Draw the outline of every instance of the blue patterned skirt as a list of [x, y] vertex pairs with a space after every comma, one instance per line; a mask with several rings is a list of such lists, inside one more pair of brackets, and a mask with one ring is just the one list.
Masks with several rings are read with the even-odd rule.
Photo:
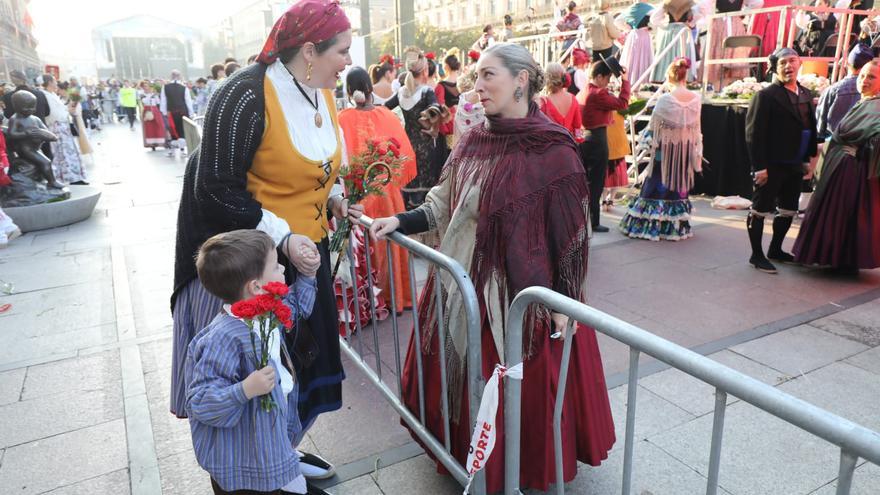
[[688, 198], [688, 191], [674, 191], [667, 188], [661, 181], [660, 165], [659, 161], [655, 161], [652, 175], [648, 177], [643, 185], [639, 196], [630, 201], [627, 211], [621, 220], [619, 226], [623, 234], [633, 238], [641, 238], [655, 241], [664, 240], [677, 241], [692, 237], [691, 228], [689, 221], [692, 210], [692, 205]]

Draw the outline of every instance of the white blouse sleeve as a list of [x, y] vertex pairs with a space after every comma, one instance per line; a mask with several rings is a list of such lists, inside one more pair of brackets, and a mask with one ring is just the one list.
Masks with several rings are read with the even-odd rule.
[[277, 216], [272, 212], [266, 209], [262, 209], [262, 217], [256, 229], [269, 235], [273, 240], [276, 245], [280, 244], [285, 236], [291, 232], [289, 225], [285, 220]]
[[577, 69], [574, 74], [574, 82], [576, 86], [579, 90], [583, 90], [587, 88], [588, 82], [588, 78], [585, 71], [581, 69]]
[[764, 4], [764, 0], [745, 0], [743, 5], [743, 9], [746, 10], [757, 9], [762, 8]]
[[795, 17], [795, 23], [800, 29], [807, 30], [809, 27], [811, 19], [808, 13], [799, 10]]
[[653, 10], [650, 14], [650, 20], [649, 22], [652, 27], [666, 27], [669, 23], [669, 18], [667, 12], [661, 5]]

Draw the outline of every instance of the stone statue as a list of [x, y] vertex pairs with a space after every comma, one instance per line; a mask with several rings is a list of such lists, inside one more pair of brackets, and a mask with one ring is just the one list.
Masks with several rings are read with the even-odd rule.
[[15, 112], [9, 120], [6, 133], [10, 162], [10, 176], [12, 184], [0, 189], [0, 203], [4, 207], [27, 206], [70, 198], [69, 190], [54, 177], [50, 159], [39, 150], [44, 142], [57, 140], [57, 138], [34, 113], [37, 105], [37, 98], [28, 91], [17, 91], [12, 98], [12, 104]]

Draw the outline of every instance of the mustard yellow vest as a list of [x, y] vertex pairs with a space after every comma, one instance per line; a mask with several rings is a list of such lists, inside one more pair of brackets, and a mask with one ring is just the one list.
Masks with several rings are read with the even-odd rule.
[[[263, 136], [247, 176], [247, 189], [263, 207], [287, 221], [293, 233], [305, 235], [317, 243], [328, 235], [327, 205], [328, 195], [337, 178], [342, 156], [342, 144], [333, 97], [329, 90], [322, 90], [337, 137], [337, 148], [333, 155], [322, 161], [311, 160], [302, 155], [293, 144], [282, 109], [273, 85], [268, 76], [264, 80], [265, 104], [265, 124]], [[302, 125], [315, 125], [310, 120]]]

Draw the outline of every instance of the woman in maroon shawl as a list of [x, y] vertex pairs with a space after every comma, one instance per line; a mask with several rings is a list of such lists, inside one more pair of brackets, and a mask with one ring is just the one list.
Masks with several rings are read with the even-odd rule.
[[[484, 51], [477, 67], [478, 77], [475, 88], [487, 113], [487, 125], [474, 128], [464, 135], [449, 157], [439, 184], [430, 191], [424, 204], [415, 210], [375, 221], [371, 233], [380, 239], [396, 229], [408, 234], [437, 229], [442, 239], [439, 250], [457, 260], [473, 278], [481, 309], [482, 373], [487, 380], [503, 353], [506, 310], [519, 291], [531, 286], [544, 286], [581, 301], [585, 299], [589, 235], [587, 179], [573, 139], [566, 129], [550, 121], [531, 100], [543, 85], [543, 72], [525, 48], [503, 42]], [[555, 480], [551, 426], [563, 342], [550, 338], [553, 328], [564, 329], [568, 318], [538, 306], [527, 318], [524, 336], [524, 378], [522, 386], [522, 452], [521, 488], [547, 489]], [[578, 460], [595, 466], [606, 458], [615, 438], [599, 349], [594, 331], [582, 326], [575, 334], [563, 418], [564, 482], [575, 478]], [[445, 334], [451, 419], [450, 432], [452, 453], [463, 465], [466, 461], [472, 426], [468, 420], [465, 360], [467, 345], [465, 316], [459, 290], [446, 291], [454, 285], [451, 279], [441, 275], [447, 324], [441, 326]], [[420, 308], [422, 349], [415, 348], [411, 338], [403, 374], [404, 401], [416, 416], [419, 410], [416, 352], [423, 353], [426, 426], [440, 439], [443, 435], [437, 325], [434, 316], [434, 277], [429, 277]], [[503, 489], [503, 454], [492, 455], [486, 467], [487, 490], [492, 493]], [[499, 410], [496, 452], [504, 452], [503, 412]]]

